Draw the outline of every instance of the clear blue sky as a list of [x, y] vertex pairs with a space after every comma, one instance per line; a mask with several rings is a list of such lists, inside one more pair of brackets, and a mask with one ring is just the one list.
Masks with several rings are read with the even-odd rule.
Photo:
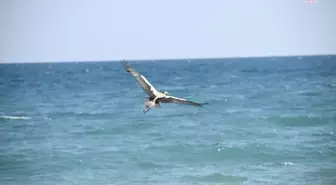
[[316, 4], [308, 4], [303, 0], [142, 0], [22, 0], [0, 0], [0, 63], [13, 62], [77, 61], [100, 60], [139, 59], [156, 59], [212, 57], [236, 57], [282, 55], [336, 54], [336, 0], [316, 0]]

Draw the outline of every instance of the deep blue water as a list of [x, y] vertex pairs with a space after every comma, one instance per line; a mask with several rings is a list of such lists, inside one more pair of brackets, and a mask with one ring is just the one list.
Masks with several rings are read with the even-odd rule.
[[161, 108], [153, 109], [146, 114], [142, 112], [145, 94], [137, 83], [121, 66], [119, 62], [20, 64], [0, 64], [0, 185], [32, 184], [36, 185], [49, 184], [65, 185], [150, 184], [230, 184], [329, 185], [336, 185], [336, 56], [311, 57], [263, 58], [200, 60], [148, 61], [128, 62], [131, 66], [144, 75], [158, 90], [167, 91], [172, 95], [210, 104], [202, 108], [183, 105], [163, 104]]

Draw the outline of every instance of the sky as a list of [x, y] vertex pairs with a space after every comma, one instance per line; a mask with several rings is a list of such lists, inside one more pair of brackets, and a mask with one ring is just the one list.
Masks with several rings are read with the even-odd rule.
[[133, 60], [156, 59], [239, 57], [297, 55], [336, 54], [336, 0], [315, 0], [315, 3], [308, 3], [304, 0], [142, 0], [0, 0], [0, 63], [67, 61], [107, 61], [124, 59]]

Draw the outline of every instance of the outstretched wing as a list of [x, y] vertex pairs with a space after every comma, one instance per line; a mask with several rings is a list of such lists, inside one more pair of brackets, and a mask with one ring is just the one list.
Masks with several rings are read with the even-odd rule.
[[155, 96], [160, 93], [153, 87], [153, 86], [146, 78], [131, 67], [130, 67], [126, 61], [122, 60], [121, 63], [126, 71], [130, 73], [138, 82], [146, 93], [150, 96]]
[[166, 103], [173, 103], [182, 104], [191, 105], [199, 107], [201, 107], [205, 104], [209, 104], [207, 103], [198, 103], [190, 101], [185, 99], [172, 96], [166, 96], [164, 97], [159, 99], [161, 102]]

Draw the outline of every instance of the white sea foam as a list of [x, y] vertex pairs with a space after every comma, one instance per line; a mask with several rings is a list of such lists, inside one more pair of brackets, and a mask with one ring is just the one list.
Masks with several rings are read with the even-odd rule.
[[290, 162], [283, 162], [282, 164], [287, 166], [287, 165], [291, 166], [296, 165], [294, 163]]
[[9, 116], [3, 115], [5, 116], [0, 116], [0, 118], [4, 119], [19, 120], [26, 120], [31, 119], [31, 117], [19, 116]]

